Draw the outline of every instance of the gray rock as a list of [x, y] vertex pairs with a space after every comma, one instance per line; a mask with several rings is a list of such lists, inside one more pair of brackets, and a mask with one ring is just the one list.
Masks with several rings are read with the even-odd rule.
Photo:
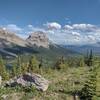
[[42, 91], [46, 91], [47, 90], [49, 85], [49, 81], [42, 77], [41, 75], [35, 74], [25, 73], [27, 74], [22, 75], [18, 77], [14, 77], [16, 78], [9, 80], [10, 81], [6, 82], [6, 86], [13, 86], [20, 85], [24, 87], [27, 86], [35, 86], [36, 88], [37, 89]]

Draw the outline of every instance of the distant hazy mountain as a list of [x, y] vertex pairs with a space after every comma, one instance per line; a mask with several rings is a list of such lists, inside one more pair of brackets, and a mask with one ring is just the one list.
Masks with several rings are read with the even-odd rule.
[[63, 45], [64, 48], [65, 46], [65, 48], [73, 50], [80, 53], [84, 53], [83, 54], [87, 52], [87, 51], [92, 49], [95, 54], [100, 54], [100, 42], [98, 42], [94, 44], [82, 45]]

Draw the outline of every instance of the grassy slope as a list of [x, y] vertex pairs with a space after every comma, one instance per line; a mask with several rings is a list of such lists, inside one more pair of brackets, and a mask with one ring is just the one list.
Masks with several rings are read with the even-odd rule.
[[[86, 80], [87, 80], [88, 73], [88, 69], [86, 67], [83, 67], [79, 68], [69, 68], [65, 70], [58, 71], [58, 70], [47, 69], [43, 69], [40, 73], [40, 71], [37, 72], [39, 73], [43, 76], [50, 81], [50, 85], [47, 91], [45, 92], [40, 92], [35, 89], [34, 90], [33, 92], [28, 92], [24, 93], [22, 90], [18, 89], [10, 89], [12, 88], [8, 89], [2, 90], [0, 92], [0, 96], [4, 94], [5, 94], [5, 96], [7, 95], [8, 100], [13, 100], [14, 96], [18, 99], [15, 100], [72, 100], [73, 96], [72, 97], [71, 91], [73, 91], [77, 89], [78, 90], [80, 90], [82, 88], [85, 81]], [[78, 82], [78, 84], [73, 84], [76, 82]]]

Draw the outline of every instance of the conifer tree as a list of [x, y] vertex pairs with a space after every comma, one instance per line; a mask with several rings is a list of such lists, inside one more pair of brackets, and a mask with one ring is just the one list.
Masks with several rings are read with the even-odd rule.
[[1, 56], [0, 57], [0, 75], [2, 76], [3, 80], [5, 80], [9, 79], [9, 73], [8, 73], [5, 65], [3, 60]]
[[80, 99], [83, 100], [92, 100], [93, 97], [96, 93], [96, 85], [97, 77], [96, 79], [97, 73], [96, 68], [93, 68], [90, 72], [90, 73], [89, 77], [84, 86], [82, 89], [81, 93], [80, 94]]
[[64, 69], [66, 67], [64, 57], [62, 55], [62, 57], [58, 59], [55, 65], [55, 68], [58, 69]]
[[89, 52], [87, 52], [87, 56], [85, 58], [85, 64], [90, 67], [91, 66], [93, 66], [93, 53], [91, 49], [89, 54]]
[[31, 56], [30, 60], [29, 61], [28, 72], [34, 72], [35, 69], [39, 67], [39, 63], [35, 56]]
[[21, 73], [23, 74], [27, 72], [28, 68], [28, 63], [22, 63], [21, 68]]
[[17, 75], [21, 75], [22, 73], [22, 59], [21, 55], [18, 55], [17, 59], [16, 60], [17, 70], [16, 68], [17, 72]]
[[12, 68], [12, 76], [17, 76], [22, 74], [22, 70], [21, 66], [22, 66], [21, 56], [19, 54], [17, 58], [16, 58]]
[[12, 67], [12, 77], [17, 76], [17, 66], [15, 62]]
[[80, 58], [79, 62], [79, 66], [82, 67], [86, 66], [85, 65], [84, 60], [84, 58]]
[[93, 54], [92, 50], [90, 50], [89, 61], [89, 66], [92, 66], [93, 64]]
[[43, 65], [43, 61], [42, 57], [41, 57], [39, 65], [39, 70]]

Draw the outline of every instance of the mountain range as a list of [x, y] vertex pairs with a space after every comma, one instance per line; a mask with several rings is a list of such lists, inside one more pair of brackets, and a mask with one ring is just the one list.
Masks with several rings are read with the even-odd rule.
[[53, 59], [54, 58], [58, 56], [64, 56], [76, 54], [83, 54], [87, 52], [87, 50], [88, 50], [92, 49], [95, 54], [100, 54], [100, 44], [99, 42], [94, 44], [88, 45], [59, 45], [55, 44], [49, 40], [49, 39], [46, 33], [41, 31], [32, 32], [26, 39], [24, 39], [20, 37], [15, 33], [2, 28], [0, 28], [0, 54], [4, 57], [8, 58], [11, 57], [17, 57], [18, 54], [34, 54], [44, 56], [48, 56], [48, 57]]
[[51, 59], [52, 57], [52, 59], [58, 56], [65, 56], [73, 54], [75, 54], [77, 53], [72, 50], [68, 49], [67, 49], [59, 45], [55, 44], [50, 41], [49, 40], [46, 34], [47, 33], [45, 33], [41, 31], [34, 32], [30, 34], [27, 38], [28, 39], [24, 39], [20, 37], [17, 35], [15, 34], [17, 33], [11, 32], [9, 31], [1, 28], [0, 31], [0, 54], [4, 57], [8, 58], [13, 57], [17, 57], [18, 54], [33, 54], [47, 57]]
[[94, 54], [95, 54], [99, 55], [100, 53], [100, 42], [96, 42], [98, 43], [84, 45], [63, 45], [64, 48], [70, 49], [77, 52], [82, 54], [86, 54], [89, 50], [92, 50]]

